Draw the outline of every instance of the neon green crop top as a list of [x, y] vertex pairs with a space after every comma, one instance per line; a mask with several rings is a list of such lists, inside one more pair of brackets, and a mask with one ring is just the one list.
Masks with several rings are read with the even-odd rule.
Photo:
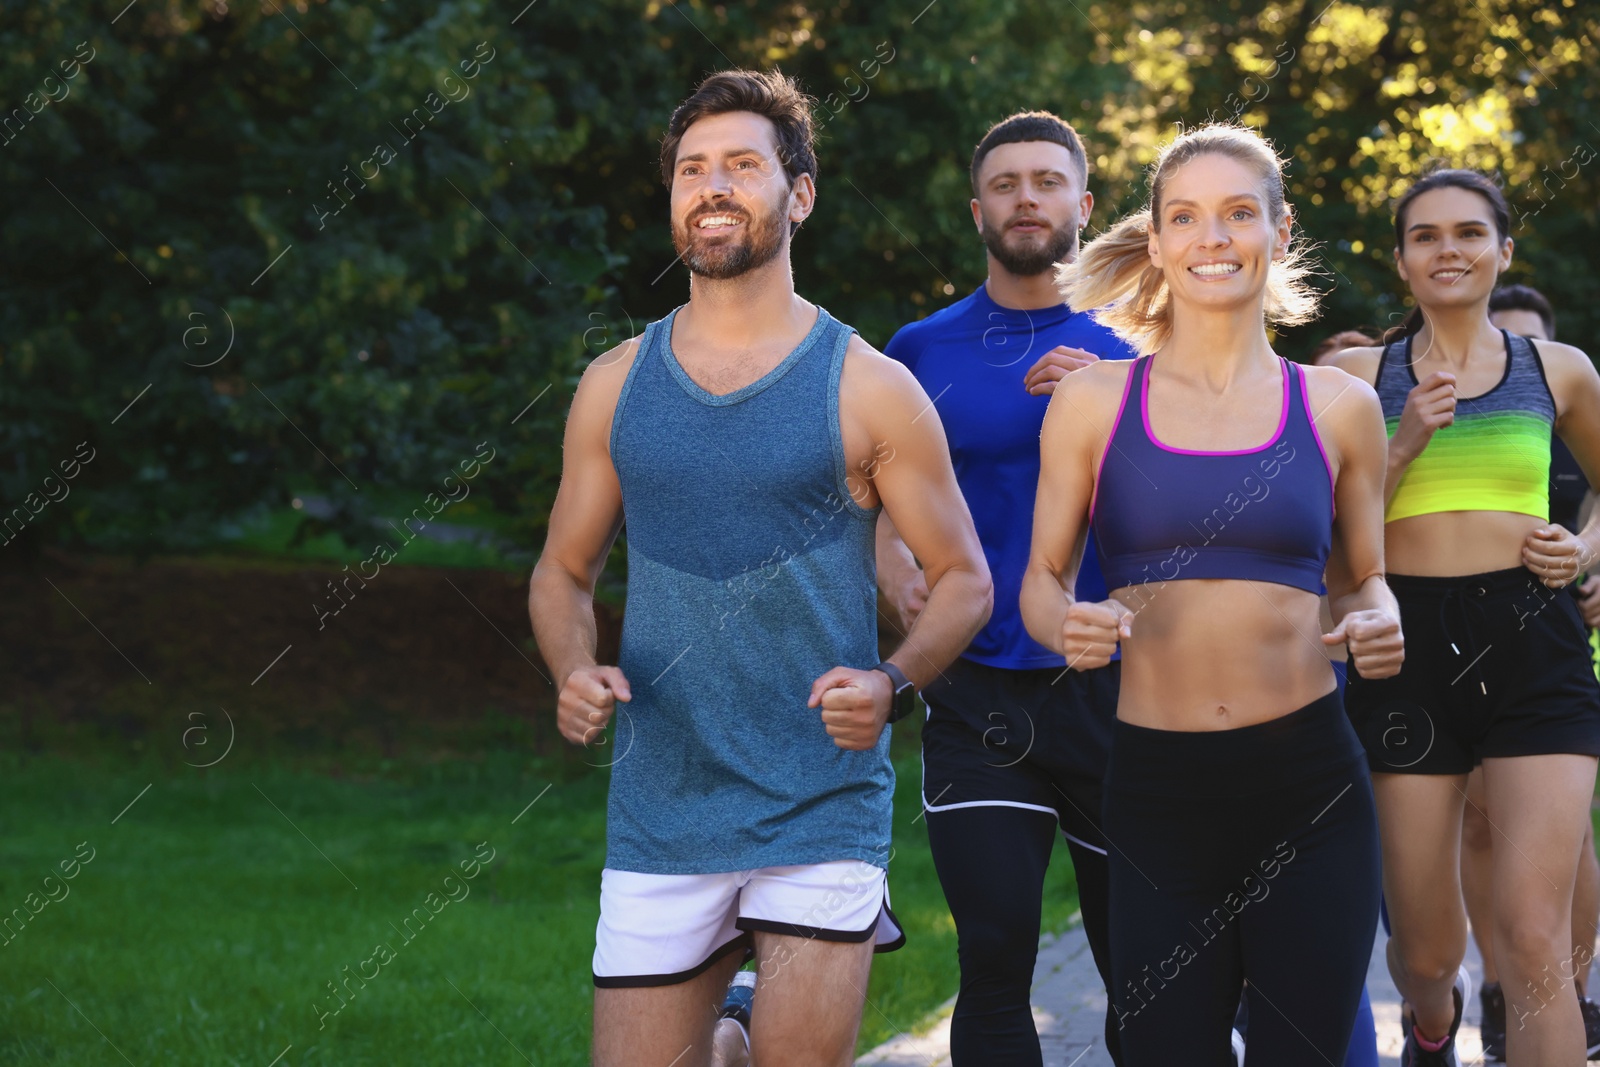
[[[1549, 472], [1555, 407], [1536, 348], [1528, 339], [1502, 332], [1507, 348], [1506, 370], [1499, 383], [1481, 396], [1458, 399], [1454, 422], [1437, 430], [1425, 449], [1408, 467], [1386, 509], [1385, 522], [1426, 514], [1451, 511], [1507, 511], [1549, 519]], [[1383, 349], [1375, 386], [1383, 407], [1388, 435], [1394, 436], [1409, 392], [1418, 384], [1412, 364], [1410, 336]]]

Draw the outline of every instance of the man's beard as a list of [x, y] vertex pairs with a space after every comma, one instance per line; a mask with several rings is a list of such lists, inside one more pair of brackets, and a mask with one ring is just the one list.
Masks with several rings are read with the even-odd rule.
[[[731, 279], [763, 266], [775, 258], [783, 247], [783, 227], [788, 225], [788, 220], [775, 210], [756, 217], [743, 210], [719, 209], [695, 212], [685, 227], [673, 226], [673, 239], [676, 250], [692, 273], [704, 278], [716, 280]], [[714, 244], [694, 240], [698, 220], [710, 216], [723, 214], [743, 219], [744, 231], [730, 240], [721, 240]]]
[[1075, 245], [1076, 231], [1074, 227], [1054, 228], [1047, 242], [1019, 249], [1008, 247], [1005, 243], [1005, 231], [994, 229], [985, 218], [981, 232], [982, 238], [990, 254], [1010, 273], [1020, 276], [1033, 276], [1043, 273], [1066, 258]]

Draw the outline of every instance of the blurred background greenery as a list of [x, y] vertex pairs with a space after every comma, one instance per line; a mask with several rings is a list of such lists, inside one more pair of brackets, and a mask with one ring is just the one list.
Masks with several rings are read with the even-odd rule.
[[[1407, 307], [1391, 263], [1391, 198], [1434, 160], [1500, 174], [1515, 216], [1513, 280], [1537, 284], [1557, 305], [1561, 338], [1587, 348], [1600, 323], [1595, 5], [1569, 0], [1443, 0], [1420, 3], [971, 0], [724, 2], [313, 0], [0, 1], [0, 640], [0, 907], [15, 906], [79, 839], [106, 844], [69, 899], [37, 916], [0, 975], [0, 1064], [108, 1062], [110, 1042], [140, 1062], [264, 1064], [287, 1043], [286, 1062], [456, 1062], [523, 1062], [472, 1015], [447, 1016], [437, 974], [472, 945], [489, 961], [490, 1016], [540, 1063], [583, 1063], [605, 769], [559, 742], [526, 617], [525, 583], [557, 484], [564, 414], [585, 364], [685, 299], [655, 153], [669, 111], [705, 73], [732, 66], [781, 67], [818, 97], [820, 203], [793, 246], [797, 287], [877, 343], [981, 283], [984, 259], [966, 207], [969, 152], [990, 123], [1019, 108], [1049, 108], [1076, 124], [1090, 148], [1095, 229], [1143, 202], [1143, 168], [1179, 124], [1235, 118], [1261, 128], [1287, 156], [1300, 236], [1320, 249], [1324, 318], [1275, 339], [1296, 358], [1335, 329], [1392, 325]], [[305, 1005], [337, 966], [363, 957], [367, 935], [431, 887], [436, 859], [450, 863], [547, 785], [551, 791], [507, 839], [498, 887], [461, 906], [458, 927], [399, 963], [411, 968], [318, 1038]], [[918, 831], [914, 729], [896, 740], [902, 783], [895, 895], [919, 949], [880, 960], [864, 1044], [908, 1026], [954, 991], [953, 935]], [[602, 656], [614, 646], [625, 572], [620, 546], [599, 595]], [[1069, 870], [1054, 870], [1047, 926], [1059, 929], [1074, 905]], [[312, 847], [347, 862], [368, 895], [324, 907], [345, 890]], [[381, 541], [395, 553], [375, 579], [348, 583]], [[108, 820], [146, 783], [151, 792], [115, 827]], [[183, 909], [210, 909], [217, 931], [183, 920]]]
[[[1390, 198], [1436, 158], [1502, 173], [1517, 219], [1515, 280], [1537, 282], [1557, 303], [1564, 337], [1584, 345], [1596, 327], [1596, 15], [1593, 5], [1467, 0], [1418, 4], [985, 1], [669, 4], [385, 0], [378, 4], [134, 0], [89, 6], [9, 0], [4, 7], [0, 175], [6, 213], [0, 275], [0, 503], [14, 508], [83, 440], [101, 451], [69, 497], [30, 519], [9, 555], [43, 543], [162, 553], [236, 543], [257, 548], [297, 494], [325, 503], [317, 523], [361, 545], [389, 487], [418, 498], [485, 440], [500, 454], [476, 489], [480, 516], [498, 518], [509, 565], [530, 560], [555, 489], [563, 413], [584, 362], [684, 299], [686, 271], [674, 263], [655, 151], [669, 111], [704, 73], [737, 64], [785, 69], [820, 99], [820, 205], [795, 242], [796, 285], [882, 346], [896, 327], [971, 291], [985, 264], [965, 206], [969, 152], [988, 124], [1019, 107], [1048, 107], [1077, 124], [1089, 144], [1099, 226], [1141, 201], [1143, 167], [1179, 123], [1234, 117], [1261, 128], [1292, 158], [1291, 193], [1304, 237], [1321, 247], [1329, 296], [1323, 320], [1281, 338], [1290, 355], [1337, 327], [1390, 324], [1405, 305], [1390, 262]], [[69, 81], [59, 65], [92, 54]]]

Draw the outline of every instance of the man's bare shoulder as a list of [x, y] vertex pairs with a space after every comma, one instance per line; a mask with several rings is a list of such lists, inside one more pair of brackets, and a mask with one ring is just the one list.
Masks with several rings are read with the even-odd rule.
[[595, 358], [582, 373], [568, 416], [568, 433], [593, 434], [597, 439], [608, 437], [621, 391], [640, 349], [640, 338], [635, 337], [623, 342]]
[[907, 382], [914, 382], [914, 378], [904, 364], [885, 355], [858, 334], [851, 335], [847, 345], [843, 373], [847, 376], [859, 378], [863, 384], [887, 388], [903, 387]]
[[921, 385], [905, 365], [883, 354], [857, 334], [853, 334], [847, 345], [841, 379], [841, 394], [851, 405], [859, 405], [864, 412], [894, 408], [913, 402], [919, 407], [926, 403]]
[[597, 356], [582, 373], [574, 403], [574, 410], [581, 403], [587, 408], [603, 408], [608, 412], [613, 409], [632, 366], [639, 353], [641, 337], [634, 337], [627, 340]]
[[620, 392], [621, 387], [639, 352], [642, 335], [624, 341], [596, 357], [583, 372], [582, 379], [596, 389], [608, 388]]

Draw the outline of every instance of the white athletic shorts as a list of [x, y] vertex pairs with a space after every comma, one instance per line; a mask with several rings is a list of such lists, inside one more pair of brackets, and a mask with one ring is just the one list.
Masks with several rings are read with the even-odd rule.
[[726, 873], [686, 875], [661, 875], [603, 869], [601, 905], [593, 964], [594, 985], [605, 989], [676, 984], [694, 978], [730, 952], [753, 952], [752, 930], [838, 942], [860, 943], [875, 938], [876, 952], [891, 951], [904, 945], [905, 937], [889, 907], [885, 870], [856, 859], [808, 865], [775, 867]]

